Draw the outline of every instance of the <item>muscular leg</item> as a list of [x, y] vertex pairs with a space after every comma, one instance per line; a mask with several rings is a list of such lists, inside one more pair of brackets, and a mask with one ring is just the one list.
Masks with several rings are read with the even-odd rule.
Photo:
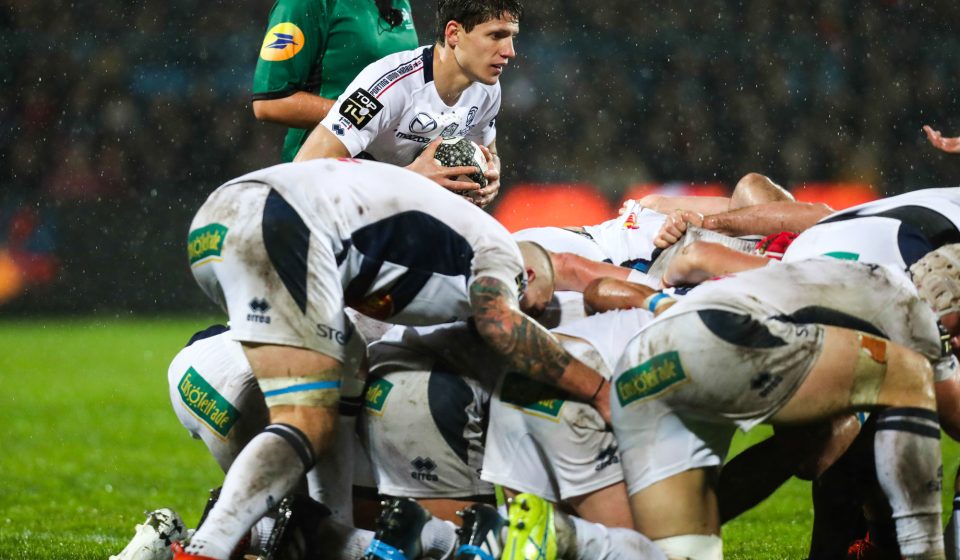
[[[188, 553], [222, 559], [226, 559], [254, 522], [275, 505], [300, 481], [302, 475], [334, 444], [341, 363], [328, 356], [302, 348], [272, 345], [245, 345], [244, 349], [253, 371], [264, 391], [272, 423], [250, 441], [234, 462], [227, 474], [219, 500], [193, 538], [187, 549]], [[294, 378], [310, 378], [305, 381]]]
[[901, 551], [905, 558], [943, 558], [943, 543], [940, 531], [940, 492], [942, 471], [932, 369], [928, 361], [917, 353], [894, 343], [845, 329], [825, 326], [823, 348], [808, 377], [787, 404], [771, 419], [775, 423], [795, 423], [825, 418], [839, 411], [854, 409], [877, 409], [877, 432], [875, 438], [875, 463], [878, 480], [891, 505]]
[[633, 522], [626, 490], [626, 485], [623, 481], [614, 484], [588, 494], [571, 498], [566, 501], [574, 510], [580, 518], [610, 527], [618, 527], [629, 528], [633, 527]]

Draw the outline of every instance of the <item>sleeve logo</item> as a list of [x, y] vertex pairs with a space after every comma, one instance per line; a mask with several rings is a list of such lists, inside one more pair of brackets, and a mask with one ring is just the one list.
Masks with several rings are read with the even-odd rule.
[[265, 35], [260, 51], [260, 57], [267, 61], [282, 61], [290, 59], [300, 52], [304, 45], [305, 39], [303, 32], [293, 23], [285, 22], [273, 26]]
[[378, 378], [369, 384], [365, 396], [365, 405], [369, 413], [379, 416], [383, 414], [383, 410], [388, 396], [393, 387], [392, 383], [382, 378]]
[[194, 230], [189, 233], [187, 246], [189, 259], [191, 266], [198, 266], [214, 260], [218, 261], [222, 260], [221, 255], [224, 241], [229, 228], [217, 223], [213, 223], [208, 225]]
[[241, 413], [204, 379], [193, 367], [189, 367], [181, 379], [178, 388], [183, 404], [221, 438], [226, 438]]
[[363, 129], [366, 124], [384, 107], [374, 96], [364, 89], [360, 88], [355, 91], [341, 104], [339, 112], [352, 124], [359, 129]]

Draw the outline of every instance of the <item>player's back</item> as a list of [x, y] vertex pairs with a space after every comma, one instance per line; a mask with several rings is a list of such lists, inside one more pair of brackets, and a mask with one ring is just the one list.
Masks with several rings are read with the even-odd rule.
[[319, 159], [300, 163], [283, 164], [251, 173], [226, 184], [223, 188], [241, 184], [260, 183], [271, 187], [295, 210], [316, 242], [328, 242], [336, 259], [347, 305], [374, 318], [405, 324], [431, 324], [469, 317], [468, 283], [475, 276], [494, 276], [513, 288], [523, 270], [519, 250], [504, 226], [477, 207], [418, 174], [387, 164], [356, 160]]

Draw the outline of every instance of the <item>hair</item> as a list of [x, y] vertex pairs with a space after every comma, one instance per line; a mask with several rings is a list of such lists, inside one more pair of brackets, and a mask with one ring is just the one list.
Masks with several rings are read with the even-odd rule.
[[445, 42], [445, 32], [446, 24], [450, 21], [455, 21], [462, 25], [466, 32], [470, 32], [475, 26], [500, 17], [505, 14], [511, 16], [517, 21], [521, 20], [523, 13], [522, 0], [437, 0], [437, 12], [436, 25], [437, 41], [442, 44]]

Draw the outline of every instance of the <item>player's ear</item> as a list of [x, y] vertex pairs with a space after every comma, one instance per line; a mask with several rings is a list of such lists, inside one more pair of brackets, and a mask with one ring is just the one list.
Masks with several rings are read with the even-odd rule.
[[526, 267], [527, 283], [528, 286], [533, 284], [536, 279], [537, 275], [535, 269], [531, 267]]
[[453, 47], [457, 46], [459, 39], [459, 31], [462, 27], [458, 22], [451, 20], [445, 26], [444, 34], [446, 45]]

